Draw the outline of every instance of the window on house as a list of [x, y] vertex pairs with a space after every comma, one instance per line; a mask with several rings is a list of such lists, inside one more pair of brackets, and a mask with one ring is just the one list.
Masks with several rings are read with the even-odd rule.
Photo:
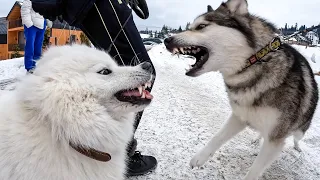
[[76, 43], [76, 35], [70, 35], [70, 44]]

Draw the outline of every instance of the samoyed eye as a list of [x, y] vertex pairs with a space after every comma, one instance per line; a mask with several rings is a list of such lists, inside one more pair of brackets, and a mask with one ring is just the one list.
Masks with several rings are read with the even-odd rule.
[[112, 71], [108, 69], [105, 68], [97, 72], [98, 73], [103, 75], [107, 75], [111, 73], [112, 73]]

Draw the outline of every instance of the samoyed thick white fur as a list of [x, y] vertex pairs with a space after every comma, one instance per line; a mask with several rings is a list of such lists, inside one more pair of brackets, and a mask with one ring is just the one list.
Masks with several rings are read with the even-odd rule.
[[[1, 92], [0, 103], [0, 180], [121, 180], [125, 178], [126, 166], [126, 147], [133, 135], [133, 126], [135, 113], [147, 107], [152, 102], [152, 95], [143, 88], [150, 85], [152, 68], [150, 63], [143, 63], [136, 66], [118, 66], [108, 54], [102, 51], [80, 45], [53, 47], [44, 53], [33, 74], [26, 75], [17, 85], [14, 91]], [[111, 155], [111, 160], [106, 162], [99, 161], [84, 155], [72, 148], [70, 144], [107, 153]]]

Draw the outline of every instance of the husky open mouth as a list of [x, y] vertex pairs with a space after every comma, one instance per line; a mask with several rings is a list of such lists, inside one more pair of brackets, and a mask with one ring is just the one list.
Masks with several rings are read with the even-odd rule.
[[128, 102], [134, 104], [145, 104], [150, 103], [153, 98], [152, 94], [147, 90], [146, 89], [146, 88], [151, 87], [151, 82], [147, 82], [135, 88], [126, 89], [119, 91], [115, 94], [115, 96], [119, 101], [124, 102]]
[[196, 61], [194, 64], [190, 64], [189, 67], [189, 69], [187, 69], [186, 75], [191, 76], [203, 66], [208, 59], [209, 57], [208, 49], [202, 46], [185, 46], [183, 47], [176, 47], [171, 50], [172, 53], [174, 54], [178, 54], [189, 55], [195, 57]]

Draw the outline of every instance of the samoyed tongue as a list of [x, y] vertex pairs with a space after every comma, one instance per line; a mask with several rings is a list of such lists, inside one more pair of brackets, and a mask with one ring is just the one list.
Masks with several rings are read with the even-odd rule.
[[138, 90], [135, 90], [131, 91], [126, 91], [121, 94], [124, 96], [130, 96], [139, 97], [147, 99], [153, 99], [153, 97], [150, 93], [149, 91], [145, 90], [144, 89], [140, 95], [140, 92]]

